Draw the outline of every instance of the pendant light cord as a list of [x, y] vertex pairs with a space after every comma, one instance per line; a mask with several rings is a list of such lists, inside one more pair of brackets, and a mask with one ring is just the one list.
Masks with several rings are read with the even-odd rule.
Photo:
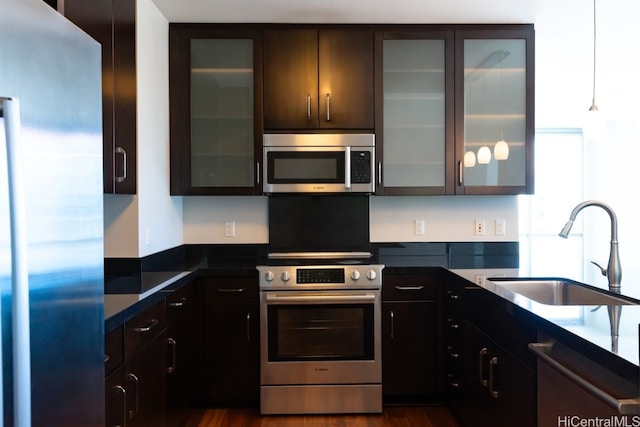
[[592, 104], [588, 111], [597, 111], [598, 109], [596, 102], [596, 51], [597, 51], [596, 47], [597, 43], [596, 33], [597, 27], [596, 22], [596, 0], [593, 0], [593, 76], [592, 99]]

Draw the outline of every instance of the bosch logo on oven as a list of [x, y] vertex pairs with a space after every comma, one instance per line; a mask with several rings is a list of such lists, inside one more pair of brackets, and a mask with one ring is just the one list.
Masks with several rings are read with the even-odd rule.
[[328, 372], [329, 370], [329, 368], [315, 368], [315, 372]]

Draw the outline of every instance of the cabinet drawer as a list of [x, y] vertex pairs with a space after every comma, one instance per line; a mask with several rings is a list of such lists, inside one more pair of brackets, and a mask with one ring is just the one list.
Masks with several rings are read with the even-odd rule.
[[105, 376], [107, 376], [115, 369], [122, 364], [124, 356], [124, 350], [123, 327], [119, 326], [105, 335], [105, 354], [104, 360]]
[[166, 298], [167, 316], [169, 324], [170, 323], [175, 320], [174, 318], [182, 316], [186, 312], [190, 310], [195, 310], [195, 289], [192, 284], [188, 284], [173, 292]]
[[128, 359], [147, 344], [164, 329], [166, 328], [166, 316], [164, 299], [156, 303], [141, 313], [129, 320], [125, 322], [124, 341], [125, 359]]
[[382, 297], [383, 301], [407, 301], [430, 300], [436, 300], [437, 296], [437, 280], [433, 277], [413, 275], [387, 275], [383, 277]]
[[222, 278], [202, 278], [199, 287], [203, 296], [202, 300], [204, 304], [208, 303], [245, 302], [256, 303], [259, 301], [258, 280], [256, 277], [226, 277]]

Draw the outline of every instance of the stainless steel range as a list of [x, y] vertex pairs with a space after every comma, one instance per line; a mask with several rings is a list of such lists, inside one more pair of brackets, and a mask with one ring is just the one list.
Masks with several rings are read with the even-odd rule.
[[261, 414], [340, 413], [378, 413], [382, 411], [381, 334], [380, 330], [382, 271], [385, 266], [356, 260], [331, 262], [324, 260], [306, 264], [297, 261], [295, 265], [266, 265], [257, 267], [260, 273], [261, 323]]

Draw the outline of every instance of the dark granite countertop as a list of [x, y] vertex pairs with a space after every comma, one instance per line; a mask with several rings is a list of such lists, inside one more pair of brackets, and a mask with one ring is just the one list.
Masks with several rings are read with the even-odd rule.
[[[255, 266], [265, 262], [266, 245], [187, 245], [139, 261], [133, 270], [124, 271], [122, 275], [133, 281], [133, 291], [128, 293], [110, 292], [106, 288], [105, 303], [105, 327], [107, 331], [128, 319], [175, 288], [182, 286], [197, 277], [207, 276], [216, 277], [245, 276], [258, 275]], [[427, 272], [438, 267], [444, 268], [474, 283], [478, 276], [523, 277], [518, 267], [518, 242], [477, 243], [473, 242], [453, 243], [386, 243], [373, 245], [375, 262], [384, 264], [386, 273], [395, 274]], [[559, 331], [570, 334], [636, 366], [640, 365], [638, 330], [640, 322], [640, 306], [623, 306], [617, 350], [613, 348], [606, 306], [601, 308], [580, 306], [576, 309], [583, 313], [579, 320], [568, 320], [564, 313], [566, 306], [543, 305], [523, 297], [509, 301]], [[119, 270], [104, 274], [112, 280], [106, 282], [105, 287], [119, 282]], [[483, 288], [503, 298], [490, 281], [484, 281]], [[128, 269], [133, 262], [127, 259], [126, 264]], [[173, 271], [161, 271], [171, 265]], [[635, 299], [640, 295], [629, 294]], [[566, 277], [559, 273], [556, 277]]]
[[[639, 351], [640, 347], [639, 333], [640, 315], [640, 305], [627, 305], [621, 306], [621, 318], [617, 349], [612, 340], [610, 320], [606, 306], [576, 306], [548, 305], [542, 304], [520, 295], [515, 298], [501, 291], [489, 278], [494, 277], [551, 277], [541, 275], [523, 274], [517, 269], [489, 269], [469, 270], [453, 269], [452, 272], [475, 283], [477, 275], [484, 275], [487, 279], [481, 286], [487, 290], [534, 315], [542, 322], [558, 331], [565, 332], [594, 345], [608, 353], [636, 366], [640, 365]], [[567, 308], [581, 315], [572, 317], [567, 315]], [[552, 277], [572, 279], [560, 274]], [[634, 294], [625, 296], [635, 298]]]

